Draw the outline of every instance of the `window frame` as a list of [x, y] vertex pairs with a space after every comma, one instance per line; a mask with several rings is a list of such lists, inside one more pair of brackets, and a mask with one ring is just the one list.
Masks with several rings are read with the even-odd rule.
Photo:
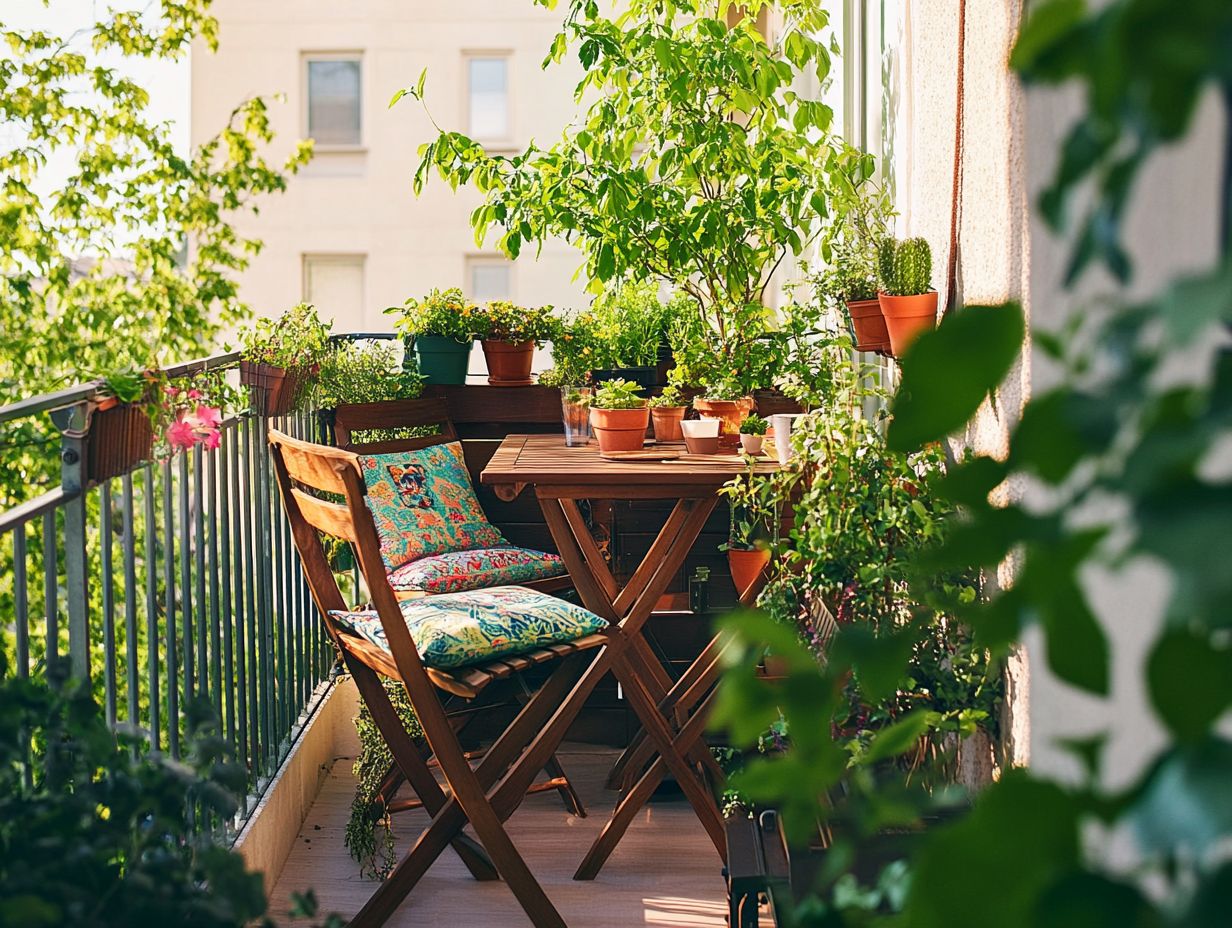
[[[512, 150], [514, 146], [515, 127], [514, 118], [514, 91], [513, 71], [514, 51], [509, 48], [468, 48], [462, 50], [461, 104], [463, 120], [469, 136], [489, 150]], [[506, 130], [503, 136], [481, 136], [472, 134], [471, 62], [477, 59], [499, 59], [504, 61], [506, 82], [505, 93], [506, 117]]]
[[517, 282], [514, 270], [514, 262], [505, 256], [488, 252], [486, 253], [472, 253], [464, 256], [464, 276], [467, 296], [479, 302], [479, 297], [473, 295], [473, 269], [477, 266], [498, 266], [506, 268], [508, 277], [508, 292], [506, 296], [498, 298], [517, 303]]
[[349, 50], [329, 50], [301, 51], [300, 56], [300, 80], [302, 92], [301, 120], [302, 134], [303, 138], [313, 138], [310, 131], [310, 114], [311, 110], [310, 87], [310, 66], [311, 62], [332, 61], [355, 61], [359, 69], [359, 91], [357, 103], [359, 119], [358, 141], [351, 143], [321, 143], [314, 140], [314, 154], [336, 152], [366, 152], [366, 123], [364, 108], [365, 70], [364, 53], [358, 49]]

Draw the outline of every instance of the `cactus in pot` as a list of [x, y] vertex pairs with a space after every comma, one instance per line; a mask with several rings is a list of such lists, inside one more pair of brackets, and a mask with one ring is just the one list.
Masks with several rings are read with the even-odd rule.
[[900, 357], [919, 334], [935, 325], [937, 310], [937, 293], [931, 287], [932, 265], [931, 250], [927, 241], [921, 237], [898, 241], [887, 238], [879, 246], [877, 263], [881, 289], [878, 295], [880, 306], [887, 325], [893, 356]]

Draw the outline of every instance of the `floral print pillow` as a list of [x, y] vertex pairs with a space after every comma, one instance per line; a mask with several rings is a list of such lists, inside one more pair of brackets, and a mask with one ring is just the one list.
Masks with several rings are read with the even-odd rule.
[[380, 541], [382, 559], [390, 571], [420, 558], [450, 552], [508, 545], [501, 533], [489, 523], [478, 502], [464, 460], [460, 442], [432, 445], [419, 451], [360, 456], [360, 462], [367, 489], [367, 505], [372, 513]]

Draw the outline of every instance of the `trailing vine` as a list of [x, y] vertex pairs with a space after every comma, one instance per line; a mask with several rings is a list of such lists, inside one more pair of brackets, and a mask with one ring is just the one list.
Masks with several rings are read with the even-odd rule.
[[[393, 757], [366, 705], [361, 702], [360, 710], [355, 722], [361, 748], [352, 769], [357, 781], [349, 818], [345, 831], [345, 843], [351, 855], [360, 865], [360, 875], [378, 880], [386, 879], [397, 861], [392, 825], [381, 787], [393, 763]], [[382, 677], [382, 683], [399, 718], [413, 739], [422, 738], [422, 731], [403, 684]]]

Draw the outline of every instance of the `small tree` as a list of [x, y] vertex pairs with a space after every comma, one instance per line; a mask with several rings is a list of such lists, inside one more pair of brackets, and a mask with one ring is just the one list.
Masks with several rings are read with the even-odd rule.
[[[823, 103], [800, 96], [795, 86], [808, 70], [823, 87], [829, 76], [831, 48], [820, 36], [829, 20], [819, 0], [728, 2], [631, 0], [617, 16], [604, 16], [595, 0], [571, 0], [565, 24], [543, 65], [561, 61], [572, 45], [585, 72], [575, 96], [590, 103], [584, 115], [548, 150], [533, 145], [513, 156], [491, 155], [464, 134], [443, 130], [423, 147], [413, 186], [419, 193], [434, 169], [453, 186], [473, 182], [486, 197], [470, 218], [479, 243], [493, 226], [503, 230], [498, 244], [512, 258], [525, 246], [557, 235], [581, 247], [593, 290], [616, 278], [658, 277], [686, 292], [696, 305], [715, 369], [748, 378], [748, 353], [775, 323], [764, 304], [774, 273], [790, 255], [799, 255], [815, 237], [827, 207], [826, 182], [832, 112]], [[781, 10], [784, 22], [768, 39], [758, 28], [759, 16]], [[424, 75], [416, 85], [398, 93], [423, 99]]]

